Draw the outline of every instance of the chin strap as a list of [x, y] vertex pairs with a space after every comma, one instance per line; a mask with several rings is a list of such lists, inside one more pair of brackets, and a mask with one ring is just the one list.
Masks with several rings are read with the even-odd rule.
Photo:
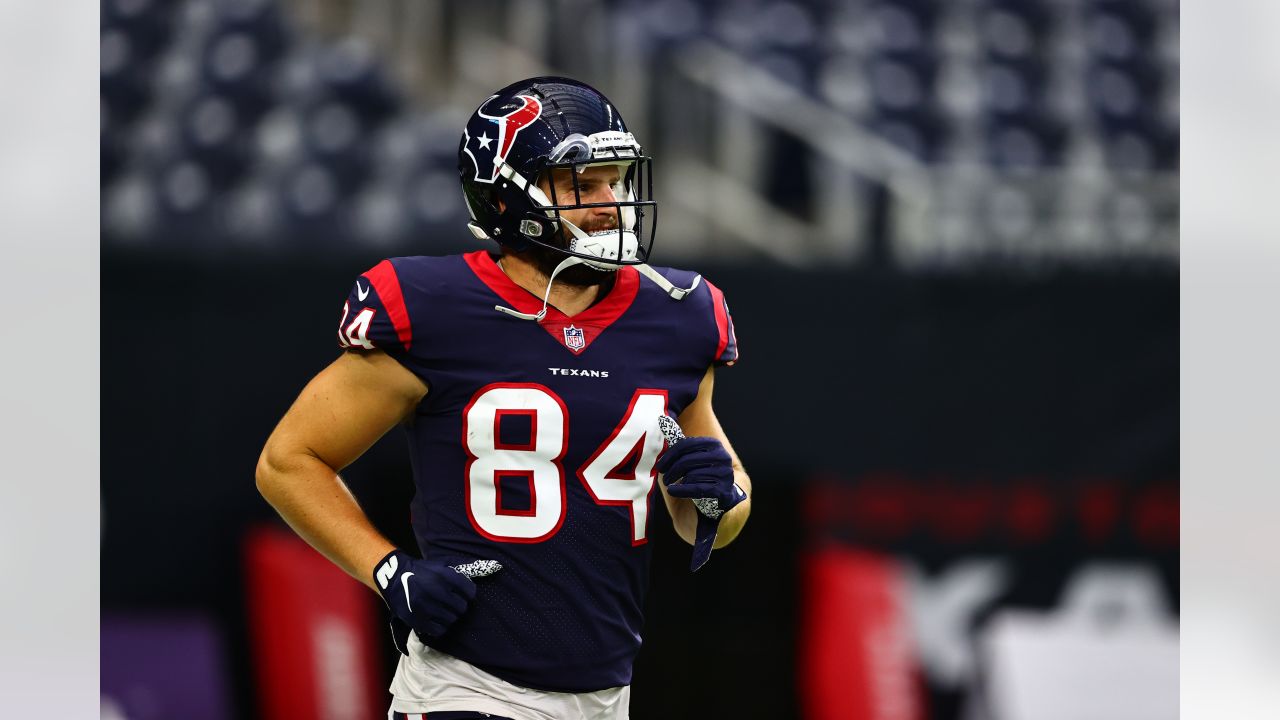
[[656, 284], [673, 299], [678, 301], [683, 299], [697, 288], [702, 279], [701, 275], [696, 276], [691, 286], [687, 288], [679, 288], [675, 286], [663, 276], [652, 268], [647, 264], [641, 264], [635, 267], [641, 274]]
[[510, 308], [499, 305], [495, 305], [496, 310], [520, 319], [541, 322], [546, 315], [548, 307], [550, 293], [556, 276], [564, 270], [575, 265], [584, 263], [584, 259], [574, 256], [566, 256], [556, 267], [549, 276], [541, 310], [535, 314], [523, 313]]
[[[514, 309], [500, 305], [495, 305], [495, 310], [519, 319], [541, 322], [545, 318], [549, 304], [549, 296], [556, 276], [570, 267], [587, 262], [582, 257], [568, 256], [559, 263], [550, 275], [544, 295], [542, 307], [538, 313], [533, 314], [520, 312]], [[668, 296], [677, 301], [682, 300], [698, 287], [702, 279], [701, 275], [696, 276], [691, 286], [687, 288], [681, 288], [677, 287], [659, 273], [646, 264], [633, 265], [640, 274], [649, 279], [660, 287]]]

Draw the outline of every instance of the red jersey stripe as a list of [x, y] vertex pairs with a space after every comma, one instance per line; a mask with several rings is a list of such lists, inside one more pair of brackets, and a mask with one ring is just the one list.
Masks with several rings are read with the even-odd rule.
[[729, 336], [728, 319], [725, 300], [722, 291], [709, 281], [704, 278], [705, 283], [711, 293], [714, 315], [718, 333], [718, 343], [714, 357], [715, 362], [720, 360], [729, 342]]
[[405, 305], [398, 277], [390, 260], [384, 260], [364, 274], [376, 291], [396, 331], [400, 341], [406, 351], [410, 349], [412, 338], [412, 329], [407, 309]]

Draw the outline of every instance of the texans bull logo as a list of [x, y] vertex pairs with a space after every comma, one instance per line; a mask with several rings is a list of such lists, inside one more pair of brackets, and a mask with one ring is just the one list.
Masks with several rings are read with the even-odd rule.
[[499, 170], [513, 146], [517, 134], [540, 117], [543, 106], [538, 99], [524, 95], [518, 95], [514, 99], [519, 105], [503, 115], [491, 115], [480, 109], [477, 114], [487, 122], [476, 120], [464, 130], [464, 152], [471, 157], [476, 169], [475, 180], [491, 184], [496, 180]]

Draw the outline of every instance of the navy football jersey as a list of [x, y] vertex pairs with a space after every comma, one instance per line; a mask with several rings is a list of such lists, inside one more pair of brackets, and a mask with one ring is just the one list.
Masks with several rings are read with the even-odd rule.
[[[425, 557], [452, 563], [493, 558], [505, 569], [477, 582], [478, 595], [466, 614], [443, 636], [428, 643], [518, 686], [560, 692], [584, 692], [630, 684], [633, 661], [641, 645], [642, 609], [648, 581], [652, 512], [664, 512], [654, 465], [664, 446], [658, 416], [677, 416], [694, 398], [708, 366], [732, 364], [738, 359], [736, 337], [724, 295], [704, 278], [684, 300], [676, 301], [629, 266], [619, 270], [612, 288], [595, 305], [571, 318], [550, 307], [542, 323], [519, 319], [495, 310], [495, 304], [534, 314], [542, 301], [510, 280], [486, 251], [457, 256], [393, 258], [359, 276], [343, 309], [338, 335], [343, 348], [383, 350], [421, 378], [429, 388], [407, 429], [416, 491], [411, 507], [414, 532]], [[689, 287], [697, 275], [666, 268], [657, 270], [679, 287]]]

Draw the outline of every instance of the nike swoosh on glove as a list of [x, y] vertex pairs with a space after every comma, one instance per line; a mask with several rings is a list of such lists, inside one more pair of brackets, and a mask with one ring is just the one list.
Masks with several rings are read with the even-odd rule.
[[501, 569], [501, 564], [491, 560], [481, 560], [455, 566], [418, 559], [398, 549], [387, 554], [374, 568], [375, 585], [392, 614], [392, 634], [397, 647], [403, 654], [407, 654], [408, 629], [412, 629], [422, 638], [442, 636], [468, 608], [476, 593], [476, 586], [472, 579], [492, 574]]
[[719, 521], [723, 514], [747, 498], [746, 493], [735, 483], [732, 459], [720, 441], [711, 437], [685, 437], [676, 422], [667, 415], [659, 416], [660, 427], [670, 446], [657, 460], [657, 469], [662, 473], [664, 486], [671, 497], [691, 499], [699, 514], [691, 566], [691, 570], [696, 571], [708, 560], [714, 543]]

